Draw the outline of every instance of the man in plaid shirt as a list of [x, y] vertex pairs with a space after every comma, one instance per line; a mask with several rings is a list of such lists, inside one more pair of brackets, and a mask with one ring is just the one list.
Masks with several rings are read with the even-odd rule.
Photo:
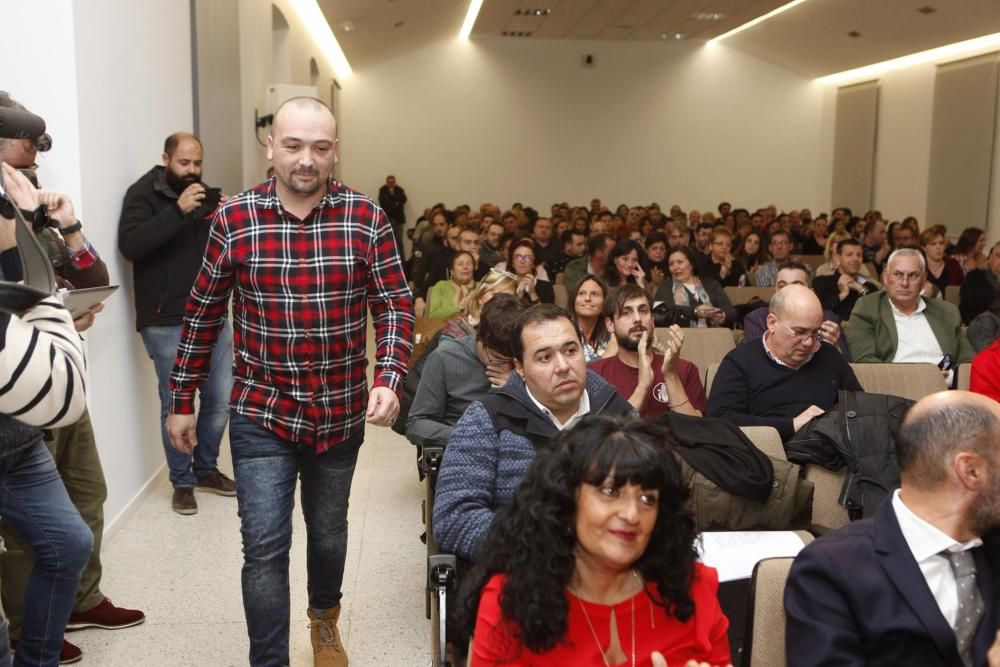
[[[184, 452], [196, 445], [193, 394], [208, 373], [212, 347], [233, 295], [235, 367], [230, 432], [245, 557], [242, 582], [252, 665], [289, 664], [289, 553], [296, 477], [302, 476], [301, 500], [307, 531], [309, 614], [316, 666], [348, 665], [337, 629], [347, 538], [347, 512], [350, 487], [366, 423], [388, 427], [394, 420], [411, 350], [413, 307], [388, 219], [376, 203], [330, 178], [337, 159], [336, 123], [328, 106], [313, 98], [292, 98], [277, 110], [267, 152], [276, 177], [228, 200], [215, 216], [202, 267], [188, 302], [176, 364], [171, 379], [171, 407], [167, 427], [173, 445]], [[366, 381], [366, 305], [371, 309], [377, 338], [374, 385], [368, 397]]]

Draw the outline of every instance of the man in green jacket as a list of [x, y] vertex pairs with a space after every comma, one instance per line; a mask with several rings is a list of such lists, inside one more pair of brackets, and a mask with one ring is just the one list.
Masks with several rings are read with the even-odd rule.
[[891, 254], [882, 276], [886, 290], [864, 296], [857, 301], [845, 332], [852, 359], [857, 363], [898, 362], [919, 362], [939, 364], [947, 354], [952, 364], [971, 362], [975, 352], [961, 329], [961, 319], [957, 306], [939, 299], [928, 299], [921, 296], [921, 291], [927, 281], [925, 260], [920, 252], [914, 249], [900, 249]]

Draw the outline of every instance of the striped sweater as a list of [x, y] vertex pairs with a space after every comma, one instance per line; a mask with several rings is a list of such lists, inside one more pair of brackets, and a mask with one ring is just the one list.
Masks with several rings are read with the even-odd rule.
[[40, 436], [39, 428], [53, 428], [74, 423], [82, 414], [85, 407], [85, 362], [81, 340], [74, 328], [70, 314], [56, 297], [49, 297], [20, 316], [0, 313], [0, 457], [13, 454], [36, 442]]

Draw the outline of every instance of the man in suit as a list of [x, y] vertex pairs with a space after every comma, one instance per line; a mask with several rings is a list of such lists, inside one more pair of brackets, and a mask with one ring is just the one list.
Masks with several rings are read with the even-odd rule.
[[901, 470], [901, 485], [872, 518], [857, 522], [820, 538], [800, 552], [791, 569], [785, 593], [787, 624], [786, 644], [789, 663], [801, 667], [824, 664], [882, 666], [919, 665], [923, 667], [983, 665], [998, 628], [997, 598], [1000, 588], [1000, 538], [989, 536], [1000, 524], [1000, 405], [985, 397], [961, 391], [935, 393], [919, 401], [906, 415], [895, 442]]
[[861, 243], [850, 237], [837, 243], [836, 250], [838, 268], [832, 275], [818, 276], [813, 282], [813, 288], [825, 309], [833, 312], [843, 321], [849, 320], [855, 305], [862, 296], [879, 291], [879, 285], [873, 280], [867, 278], [861, 273], [863, 256]]
[[900, 362], [919, 362], [939, 364], [947, 354], [953, 364], [971, 362], [975, 353], [965, 334], [961, 330], [961, 317], [956, 306], [939, 299], [926, 299], [920, 295], [927, 279], [925, 261], [920, 251], [913, 249], [900, 249], [890, 255], [883, 276], [885, 291], [867, 295], [857, 301], [846, 329], [846, 336], [851, 356], [855, 363]]

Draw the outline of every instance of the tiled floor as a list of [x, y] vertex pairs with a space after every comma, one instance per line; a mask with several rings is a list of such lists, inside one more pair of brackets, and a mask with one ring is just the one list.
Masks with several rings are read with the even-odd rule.
[[[198, 493], [199, 514], [181, 517], [170, 510], [171, 487], [165, 481], [138, 509], [104, 549], [103, 591], [118, 604], [142, 608], [148, 616], [145, 625], [119, 631], [85, 630], [66, 636], [84, 650], [84, 664], [99, 667], [168, 667], [194, 665], [217, 667], [246, 665], [248, 649], [240, 589], [241, 545], [235, 499]], [[424, 615], [425, 546], [420, 542], [422, 485], [417, 479], [412, 445], [388, 429], [369, 427], [353, 483], [349, 516], [350, 534], [344, 584], [344, 609], [340, 625], [352, 667], [386, 667], [430, 664], [429, 624]], [[291, 665], [312, 666], [306, 615], [305, 534], [301, 514], [297, 507], [291, 561]], [[227, 450], [219, 466], [228, 473], [231, 469]]]

